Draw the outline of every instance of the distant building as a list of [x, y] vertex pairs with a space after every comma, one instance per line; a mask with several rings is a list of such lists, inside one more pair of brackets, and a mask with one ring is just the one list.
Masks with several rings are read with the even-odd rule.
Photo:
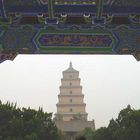
[[67, 70], [63, 71], [63, 77], [61, 80], [60, 93], [58, 96], [59, 102], [58, 100], [57, 107], [57, 112], [55, 115], [55, 121], [57, 126], [61, 131], [66, 133], [70, 137], [67, 139], [72, 139], [72, 137], [74, 137], [76, 133], [85, 129], [86, 128], [90, 128], [94, 130], [95, 129], [95, 125], [94, 121], [88, 121], [87, 118], [86, 108], [85, 110], [86, 105], [83, 100], [84, 98], [84, 94], [82, 94], [82, 87], [80, 84], [79, 72], [72, 67], [72, 63], [70, 63], [69, 67]]

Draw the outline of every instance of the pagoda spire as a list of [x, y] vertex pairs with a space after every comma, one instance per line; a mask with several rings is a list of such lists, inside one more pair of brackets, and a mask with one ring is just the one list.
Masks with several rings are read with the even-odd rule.
[[69, 67], [70, 68], [72, 68], [72, 62], [70, 62]]

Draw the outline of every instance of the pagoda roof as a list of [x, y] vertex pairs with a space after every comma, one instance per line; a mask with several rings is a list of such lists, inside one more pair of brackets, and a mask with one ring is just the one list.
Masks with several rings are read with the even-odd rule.
[[79, 72], [73, 68], [72, 63], [73, 62], [71, 62], [70, 61], [69, 68], [62, 72], [69, 72], [67, 73], [71, 72], [69, 73], [74, 72]]

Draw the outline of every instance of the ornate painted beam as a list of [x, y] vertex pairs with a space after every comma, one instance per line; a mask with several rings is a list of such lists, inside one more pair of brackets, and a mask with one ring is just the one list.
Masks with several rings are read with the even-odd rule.
[[103, 0], [96, 0], [97, 9], [96, 14], [97, 19], [100, 19], [102, 17], [103, 7]]
[[[51, 0], [40, 3], [35, 1], [29, 0], [27, 6], [25, 1], [16, 0], [17, 4], [14, 0], [12, 4], [9, 0], [5, 0], [4, 4], [2, 0], [0, 2], [0, 62], [2, 62], [9, 59], [13, 60], [17, 54], [114, 54], [118, 54], [122, 55], [129, 54], [134, 55], [137, 60], [140, 60], [140, 4], [135, 6], [128, 3], [125, 6], [119, 3], [115, 3], [112, 7], [109, 3], [104, 4], [103, 0], [98, 0], [96, 4], [86, 4], [81, 2], [81, 4], [77, 3], [73, 4], [56, 4]], [[3, 20], [6, 18], [8, 20]]]
[[54, 17], [54, 1], [56, 0], [48, 0], [48, 18], [46, 18], [46, 23], [49, 24], [57, 24], [58, 22], [57, 18]]
[[54, 16], [54, 8], [53, 10], [54, 1], [52, 0], [48, 0], [48, 10], [49, 18], [53, 18]]
[[0, 12], [3, 19], [6, 19], [7, 15], [6, 17], [4, 6], [3, 0], [0, 0]]

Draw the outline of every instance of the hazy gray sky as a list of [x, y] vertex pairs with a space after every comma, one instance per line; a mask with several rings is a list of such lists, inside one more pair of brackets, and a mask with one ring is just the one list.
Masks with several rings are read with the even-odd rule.
[[58, 101], [57, 95], [59, 94], [59, 86], [61, 85], [62, 71], [68, 68], [70, 60], [73, 62], [73, 67], [80, 72], [81, 84], [83, 87], [83, 93], [86, 95], [84, 100], [87, 105], [86, 110], [89, 114], [88, 116], [89, 120], [95, 119], [96, 128], [103, 126], [107, 126], [111, 118], [116, 118], [120, 110], [124, 108], [129, 104], [136, 109], [140, 108], [140, 62], [138, 62], [131, 56], [124, 56], [92, 55], [33, 55], [18, 55], [14, 61], [7, 61], [1, 64], [0, 65], [0, 99], [4, 102], [8, 101], [13, 102], [17, 102], [18, 107], [26, 107], [30, 106], [32, 108], [38, 109], [40, 105], [47, 112], [56, 112], [56, 104]]

